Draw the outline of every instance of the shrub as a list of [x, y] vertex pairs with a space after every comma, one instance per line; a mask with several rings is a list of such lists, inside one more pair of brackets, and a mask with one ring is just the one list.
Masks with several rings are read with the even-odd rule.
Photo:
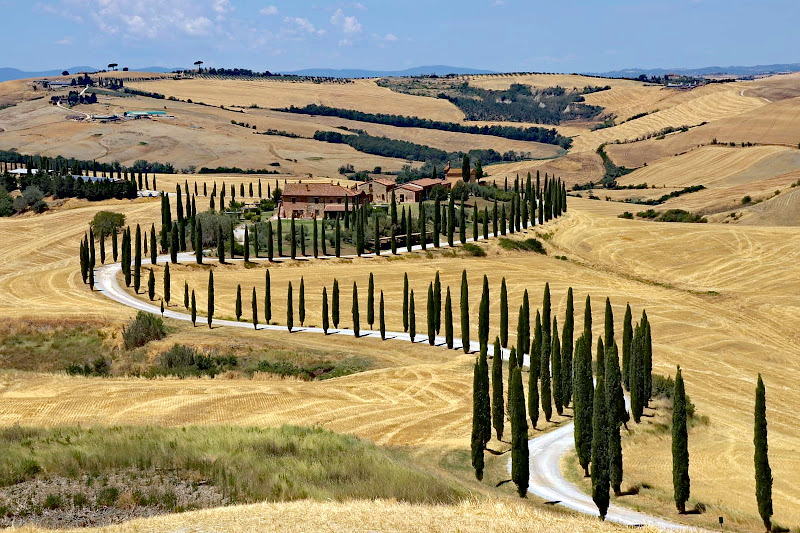
[[130, 322], [123, 332], [124, 345], [126, 349], [131, 349], [145, 345], [149, 341], [163, 339], [166, 335], [166, 329], [161, 318], [151, 314], [139, 311], [135, 319]]
[[118, 229], [125, 225], [125, 215], [118, 213], [107, 211], [99, 211], [94, 217], [91, 223], [91, 226], [96, 236], [98, 236], [102, 234], [109, 235], [118, 231]]
[[[665, 377], [657, 374], [653, 374], [651, 388], [653, 398], [664, 398], [671, 401], [675, 386], [674, 379], [670, 376]], [[694, 418], [696, 412], [695, 407], [687, 395], [686, 400], [687, 415], [690, 419]]]
[[655, 219], [658, 215], [659, 213], [653, 209], [650, 209], [636, 213], [636, 216], [642, 218]]
[[742, 204], [745, 205], [752, 203], [752, 199], [750, 195], [747, 195], [743, 197], [741, 201]]
[[530, 238], [523, 240], [514, 240], [506, 238], [499, 238], [499, 245], [506, 250], [515, 251], [528, 251], [546, 255], [546, 251], [540, 241], [534, 238]]
[[486, 256], [486, 252], [479, 246], [473, 243], [465, 243], [462, 247], [463, 251], [469, 255], [475, 257], [482, 257]]
[[180, 377], [207, 375], [213, 377], [222, 372], [236, 367], [238, 362], [235, 356], [215, 356], [201, 353], [190, 347], [176, 344], [167, 351], [162, 353], [159, 359], [158, 366], [152, 370], [152, 375], [172, 375]]
[[44, 194], [38, 187], [34, 186], [28, 186], [23, 192], [23, 196], [28, 205], [33, 205], [40, 201], [44, 199]]
[[634, 218], [632, 213], [627, 211], [626, 211], [619, 215], [618, 214], [618, 218], [627, 219], [632, 219]]

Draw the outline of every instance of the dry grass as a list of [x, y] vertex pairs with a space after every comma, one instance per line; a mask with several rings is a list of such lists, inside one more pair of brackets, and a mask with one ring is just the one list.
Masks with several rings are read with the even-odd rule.
[[[347, 532], [381, 531], [398, 533], [424, 531], [434, 532], [497, 533], [512, 531], [536, 533], [542, 532], [569, 533], [629, 531], [629, 528], [601, 522], [593, 518], [560, 514], [536, 509], [528, 505], [491, 500], [466, 501], [456, 506], [434, 505], [414, 505], [384, 500], [341, 503], [304, 501], [287, 503], [264, 503], [198, 511], [136, 520], [120, 525], [96, 528], [101, 533], [130, 532], [144, 533], [151, 532], [205, 531], [234, 532], [249, 531], [296, 532], [336, 531]], [[22, 527], [19, 532], [31, 533], [48, 531], [33, 527]], [[647, 527], [640, 530], [649, 533], [657, 530]]]

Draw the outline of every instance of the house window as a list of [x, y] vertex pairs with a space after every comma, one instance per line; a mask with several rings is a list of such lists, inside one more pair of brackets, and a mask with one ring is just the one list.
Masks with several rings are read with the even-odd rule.
[[297, 201], [296, 198], [297, 197], [292, 197], [291, 200], [292, 203], [295, 203]]
[[341, 204], [342, 202], [342, 198], [337, 198], [337, 203]]
[[319, 197], [315, 197], [314, 202], [318, 204], [319, 202]]

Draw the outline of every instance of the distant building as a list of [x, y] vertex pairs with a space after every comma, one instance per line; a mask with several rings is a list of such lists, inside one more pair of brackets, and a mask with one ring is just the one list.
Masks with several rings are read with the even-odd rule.
[[387, 178], [375, 178], [369, 181], [361, 183], [357, 186], [358, 190], [364, 192], [369, 200], [370, 201], [375, 203], [380, 202], [389, 202], [391, 199], [391, 192], [396, 186], [395, 181]]
[[344, 212], [346, 199], [350, 206], [357, 205], [367, 198], [363, 191], [349, 189], [338, 185], [319, 183], [300, 183], [287, 183], [284, 187], [278, 211], [279, 215], [284, 218], [315, 218], [333, 218]]
[[396, 186], [394, 190], [397, 204], [417, 203], [421, 201], [424, 191], [423, 187], [416, 185], [412, 182], [407, 182]]
[[449, 183], [451, 187], [455, 185], [458, 181], [468, 181], [474, 181], [475, 176], [475, 172], [474, 168], [470, 168], [470, 173], [469, 177], [465, 180], [463, 176], [463, 172], [461, 168], [455, 168], [451, 167], [449, 161], [444, 168], [444, 172], [445, 180]]
[[422, 178], [408, 182], [423, 188], [423, 199], [428, 199], [432, 190], [438, 186], [448, 190], [452, 188], [452, 186], [450, 182], [444, 179], [432, 178]]

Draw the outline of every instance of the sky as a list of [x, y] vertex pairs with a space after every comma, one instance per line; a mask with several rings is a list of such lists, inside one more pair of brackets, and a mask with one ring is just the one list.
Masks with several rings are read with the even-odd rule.
[[1, 0], [0, 66], [32, 71], [84, 66], [102, 67], [113, 62], [122, 67], [190, 67], [199, 59], [207, 66], [239, 67], [278, 72], [309, 68], [354, 68], [389, 70], [436, 64], [501, 71], [572, 72], [601, 72], [626, 68], [687, 68], [800, 62], [799, 1], [665, 0], [656, 1], [592, 0], [555, 1], [523, 0], [363, 0], [352, 2], [331, 2], [320, 0]]

